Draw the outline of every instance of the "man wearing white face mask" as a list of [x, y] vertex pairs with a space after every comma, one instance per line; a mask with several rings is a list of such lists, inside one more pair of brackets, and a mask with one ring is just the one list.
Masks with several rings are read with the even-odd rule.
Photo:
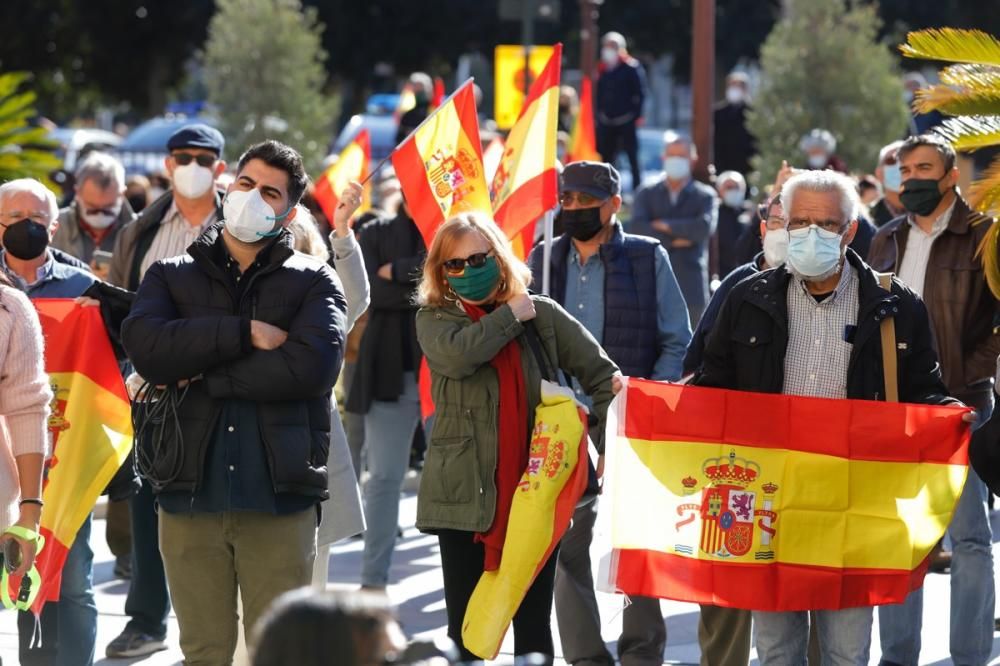
[[[180, 629], [180, 645], [187, 664], [231, 664], [237, 639], [237, 593], [243, 601], [243, 620], [247, 635], [273, 600], [285, 592], [311, 583], [320, 502], [328, 497], [327, 463], [331, 422], [331, 393], [340, 369], [345, 341], [347, 304], [339, 277], [324, 261], [293, 251], [293, 236], [287, 229], [309, 181], [298, 152], [273, 140], [251, 146], [240, 159], [235, 180], [224, 199], [224, 222], [213, 224], [180, 256], [157, 262], [148, 270], [122, 329], [122, 340], [137, 373], [175, 398], [175, 427], [157, 444], [141, 439], [138, 444], [144, 474], [155, 486], [158, 504], [161, 552]], [[359, 188], [344, 192], [345, 203], [354, 208], [361, 198]]]
[[750, 159], [756, 152], [756, 140], [746, 127], [746, 116], [749, 109], [749, 78], [744, 72], [732, 72], [726, 79], [725, 100], [716, 106], [713, 113], [714, 120], [713, 127], [714, 131], [713, 146], [716, 172], [735, 171], [746, 177], [751, 171]]
[[67, 253], [88, 264], [99, 277], [106, 278], [107, 262], [94, 262], [93, 255], [96, 250], [112, 252], [120, 230], [136, 217], [124, 197], [125, 183], [125, 172], [120, 162], [108, 154], [92, 151], [78, 166], [75, 173], [75, 198], [69, 206], [59, 211], [59, 227], [51, 243], [52, 247]]
[[[174, 187], [144, 209], [138, 217], [121, 231], [114, 248], [108, 280], [115, 285], [135, 292], [149, 268], [157, 261], [183, 254], [189, 245], [222, 216], [222, 199], [215, 187], [215, 179], [226, 169], [221, 157], [224, 147], [224, 139], [218, 130], [203, 124], [194, 124], [180, 128], [168, 139], [165, 165]], [[107, 646], [106, 655], [112, 658], [143, 656], [166, 648], [165, 640], [170, 602], [158, 542], [158, 519], [151, 487], [145, 480], [141, 490], [130, 499], [130, 516], [133, 539], [133, 568], [125, 610], [130, 619], [124, 631]]]
[[697, 149], [690, 139], [669, 131], [665, 134], [664, 173], [660, 179], [646, 184], [635, 193], [629, 233], [652, 236], [660, 241], [667, 250], [677, 279], [688, 307], [691, 325], [697, 325], [708, 298], [708, 242], [716, 227], [718, 208], [718, 199], [713, 188], [691, 179], [692, 165], [698, 158]]
[[597, 124], [596, 129], [596, 147], [604, 162], [614, 164], [619, 153], [624, 151], [628, 159], [633, 180], [633, 190], [638, 188], [642, 179], [638, 156], [637, 124], [641, 116], [646, 92], [646, 84], [644, 71], [640, 63], [628, 53], [625, 38], [618, 32], [609, 32], [602, 38], [600, 73], [597, 81], [595, 107]]
[[893, 219], [905, 214], [905, 210], [900, 199], [900, 191], [902, 187], [902, 178], [897, 153], [903, 141], [896, 141], [885, 146], [880, 150], [878, 165], [875, 170], [875, 175], [882, 184], [883, 188], [883, 196], [871, 209], [873, 223], [878, 227], [882, 227]]
[[[693, 381], [696, 385], [747, 391], [838, 399], [885, 400], [886, 387], [880, 329], [883, 319], [891, 319], [895, 333], [898, 398], [902, 403], [955, 404], [942, 380], [926, 306], [912, 291], [894, 278], [888, 290], [882, 287], [875, 272], [848, 246], [856, 233], [859, 201], [852, 180], [831, 171], [811, 171], [794, 175], [784, 184], [781, 194], [789, 237], [785, 266], [747, 278], [732, 289], [706, 342], [702, 367]], [[873, 615], [871, 606], [832, 610], [814, 610], [823, 664], [868, 665]], [[804, 664], [806, 659], [810, 619], [806, 610], [795, 612], [754, 612], [758, 656], [761, 664]], [[808, 583], [799, 591], [802, 599], [812, 598]]]
[[847, 165], [836, 155], [837, 141], [831, 132], [824, 129], [817, 128], [812, 130], [801, 138], [799, 148], [805, 156], [807, 165], [809, 169], [819, 170], [828, 169], [844, 173], [848, 172]]

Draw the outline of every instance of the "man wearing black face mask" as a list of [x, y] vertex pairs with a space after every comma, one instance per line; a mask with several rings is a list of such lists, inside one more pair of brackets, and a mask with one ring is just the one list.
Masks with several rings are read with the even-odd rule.
[[[878, 271], [894, 270], [905, 284], [923, 298], [930, 316], [943, 378], [952, 396], [977, 409], [982, 424], [993, 410], [992, 381], [1000, 348], [996, 325], [1000, 320], [1000, 307], [988, 288], [977, 250], [991, 225], [990, 218], [972, 211], [957, 189], [958, 175], [953, 147], [933, 134], [909, 137], [896, 152], [903, 183], [899, 198], [908, 213], [881, 227], [872, 244], [868, 262]], [[994, 591], [990, 524], [986, 507], [986, 487], [972, 470], [949, 527], [953, 548], [951, 583], [951, 655], [956, 664], [979, 664], [988, 662], [993, 644]], [[905, 604], [880, 608], [882, 664], [906, 666], [918, 663], [923, 597], [919, 590], [910, 595]]]
[[[583, 324], [627, 376], [674, 381], [681, 377], [682, 360], [691, 335], [686, 306], [666, 251], [656, 239], [624, 233], [616, 215], [621, 205], [619, 173], [609, 163], [575, 162], [564, 167], [559, 222], [564, 233], [552, 242], [550, 295]], [[589, 551], [596, 515], [596, 498], [576, 509], [572, 526], [562, 540], [555, 581], [555, 604], [566, 663], [595, 665], [614, 663], [601, 638], [601, 625], [594, 593]], [[667, 637], [658, 600], [634, 596], [624, 613], [623, 633], [617, 645], [621, 662], [625, 666], [660, 664]], [[543, 269], [544, 246], [537, 245], [528, 260], [538, 290]]]

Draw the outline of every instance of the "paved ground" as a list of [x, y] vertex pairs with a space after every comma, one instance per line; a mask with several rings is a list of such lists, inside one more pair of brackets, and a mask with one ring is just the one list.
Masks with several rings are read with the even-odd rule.
[[[402, 625], [408, 635], [418, 637], [442, 635], [446, 623], [436, 540], [413, 529], [416, 500], [411, 493], [402, 501], [401, 522], [407, 528], [397, 548], [389, 594], [398, 605]], [[112, 578], [113, 560], [104, 540], [104, 520], [97, 520], [94, 525], [93, 542], [96, 554], [95, 575], [99, 613], [97, 664], [119, 664], [138, 663], [144, 666], [162, 666], [180, 663], [181, 655], [177, 645], [176, 623], [172, 618], [169, 638], [171, 649], [143, 660], [103, 660], [104, 646], [120, 631], [126, 620], [122, 611], [128, 583]], [[926, 582], [922, 664], [937, 665], [951, 664], [948, 654], [949, 577], [945, 575], [931, 575]], [[696, 634], [697, 606], [674, 602], [662, 602], [668, 630], [668, 642], [664, 662], [674, 664], [697, 664], [699, 657]], [[350, 588], [358, 585], [362, 543], [355, 539], [335, 548], [330, 561], [330, 582], [333, 586]], [[620, 599], [609, 595], [599, 595], [604, 623], [603, 635], [613, 653], [615, 640], [621, 628]], [[0, 656], [9, 664], [17, 663], [17, 636], [13, 613], [0, 613]], [[1000, 633], [995, 640], [992, 664], [1000, 664]], [[872, 648], [872, 664], [878, 664], [877, 626]], [[512, 641], [509, 635], [501, 654], [512, 654]], [[1000, 534], [1000, 513], [994, 516], [994, 532]], [[1000, 557], [1000, 544], [994, 544], [994, 553]]]

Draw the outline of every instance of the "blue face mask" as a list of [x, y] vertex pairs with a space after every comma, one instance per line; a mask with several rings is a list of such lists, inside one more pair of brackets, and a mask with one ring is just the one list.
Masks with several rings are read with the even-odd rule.
[[900, 165], [898, 163], [890, 165], [883, 166], [883, 175], [882, 182], [884, 187], [887, 191], [898, 192], [901, 190], [902, 180], [900, 169]]
[[683, 180], [689, 177], [691, 173], [691, 167], [689, 159], [682, 157], [671, 156], [664, 159], [664, 170], [668, 178], [676, 181]]
[[842, 235], [825, 230], [813, 225], [806, 228], [789, 231], [789, 242], [786, 263], [798, 273], [809, 278], [824, 276], [835, 271], [843, 255], [841, 245]]

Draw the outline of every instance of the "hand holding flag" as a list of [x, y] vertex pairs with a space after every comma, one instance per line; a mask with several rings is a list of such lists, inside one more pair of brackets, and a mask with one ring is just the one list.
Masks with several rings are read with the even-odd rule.
[[364, 187], [358, 181], [351, 181], [345, 186], [338, 199], [338, 204], [333, 214], [331, 221], [338, 237], [345, 237], [350, 231], [352, 217], [361, 205], [364, 195]]

